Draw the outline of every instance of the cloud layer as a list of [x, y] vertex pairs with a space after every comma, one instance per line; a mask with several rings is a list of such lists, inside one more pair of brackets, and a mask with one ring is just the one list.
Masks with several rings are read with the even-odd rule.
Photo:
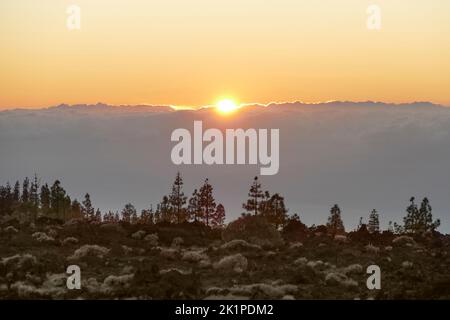
[[430, 197], [435, 216], [441, 218], [443, 231], [450, 232], [450, 205], [447, 200], [450, 188], [450, 109], [426, 103], [397, 105], [369, 102], [360, 103], [334, 102], [320, 104], [291, 103], [247, 106], [233, 116], [223, 117], [211, 109], [192, 111], [176, 111], [167, 107], [122, 106], [114, 107], [100, 104], [93, 106], [61, 106], [38, 110], [16, 110], [0, 112], [0, 183], [38, 174], [45, 180], [61, 179], [68, 192], [79, 199], [89, 191], [96, 206], [104, 210], [119, 210], [129, 200], [140, 209], [155, 204], [167, 193], [177, 170], [182, 172], [185, 182], [185, 192], [188, 196], [207, 176], [215, 188], [216, 199], [225, 205], [229, 218], [235, 218], [242, 212], [241, 203], [245, 200], [252, 178], [260, 171], [258, 166], [176, 166], [171, 163], [170, 154], [173, 144], [170, 140], [171, 131], [178, 128], [192, 129], [194, 120], [202, 120], [205, 128], [280, 128], [280, 171], [276, 176], [262, 176], [263, 186], [273, 192], [279, 192], [284, 195], [291, 213], [298, 212], [306, 223], [325, 223], [329, 208], [336, 202], [341, 205], [347, 229], [357, 225], [360, 216], [366, 217], [374, 207], [380, 212], [383, 226], [390, 220], [400, 222], [410, 197]]

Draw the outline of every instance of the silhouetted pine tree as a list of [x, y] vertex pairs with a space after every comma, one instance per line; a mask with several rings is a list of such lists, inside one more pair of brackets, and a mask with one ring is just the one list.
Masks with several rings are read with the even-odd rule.
[[182, 190], [183, 185], [183, 181], [181, 176], [178, 171], [175, 180], [172, 187], [172, 191], [169, 197], [169, 201], [170, 205], [172, 211], [175, 216], [176, 222], [181, 223], [187, 219], [186, 214], [186, 209], [183, 207], [186, 203], [187, 198], [184, 194]]
[[338, 205], [336, 204], [331, 208], [330, 213], [330, 217], [329, 215], [327, 226], [329, 234], [330, 233], [334, 236], [345, 232], [345, 230], [341, 216], [341, 211]]
[[100, 209], [97, 209], [95, 215], [95, 222], [97, 223], [101, 223], [102, 221], [102, 215]]
[[42, 214], [45, 216], [50, 214], [50, 190], [48, 185], [46, 184], [45, 184], [41, 187], [40, 198]]
[[370, 233], [377, 233], [380, 231], [379, 220], [379, 215], [375, 208], [373, 209], [369, 216], [369, 220], [368, 222], [367, 229], [369, 232]]
[[206, 179], [203, 186], [201, 187], [199, 192], [200, 194], [200, 206], [202, 209], [204, 223], [208, 226], [210, 225], [210, 221], [212, 218], [216, 208], [216, 205], [215, 200], [213, 196], [213, 187], [209, 184], [209, 180], [207, 179]]
[[285, 224], [287, 218], [287, 214], [288, 210], [286, 209], [283, 197], [277, 193], [272, 195], [269, 200], [265, 204], [266, 216], [269, 222], [273, 224], [277, 228]]
[[433, 221], [432, 212], [432, 208], [427, 198], [424, 198], [419, 209], [415, 203], [415, 199], [413, 196], [410, 200], [410, 204], [407, 208], [407, 214], [404, 218], [404, 222], [403, 231], [407, 233], [411, 233], [416, 234], [425, 232], [429, 231], [433, 231], [440, 226], [440, 220]]
[[31, 211], [33, 218], [33, 220], [36, 220], [38, 215], [39, 209], [39, 196], [38, 192], [39, 188], [39, 183], [36, 173], [33, 180], [31, 184], [29, 192], [29, 200], [31, 207]]
[[62, 188], [60, 180], [56, 180], [52, 186], [50, 190], [50, 211], [53, 217], [58, 219], [65, 220], [66, 214], [70, 208], [71, 201], [69, 197], [66, 195], [66, 191]]
[[166, 196], [164, 196], [160, 204], [159, 203], [160, 215], [160, 220], [164, 222], [168, 222], [170, 223], [174, 222], [174, 220], [172, 208], [170, 205], [170, 202], [168, 197]]
[[127, 223], [131, 223], [131, 218], [136, 215], [137, 215], [136, 210], [136, 208], [131, 203], [127, 203], [129, 204], [126, 204], [122, 211], [121, 210], [122, 221]]
[[114, 213], [112, 211], [108, 211], [108, 212], [104, 214], [103, 219], [104, 222], [110, 223], [114, 223]]
[[78, 200], [76, 199], [75, 198], [72, 202], [71, 207], [71, 218], [76, 219], [80, 219], [83, 217], [82, 212], [82, 207]]
[[14, 203], [18, 204], [20, 201], [20, 185], [19, 181], [16, 181], [13, 192], [13, 199]]
[[214, 212], [212, 222], [211, 221], [212, 226], [216, 227], [217, 228], [223, 227], [225, 219], [225, 209], [223, 205], [222, 204], [218, 204], [216, 208], [216, 211]]
[[2, 186], [0, 190], [0, 209], [1, 209], [0, 213], [3, 214], [8, 215], [12, 213], [13, 211], [13, 196], [11, 191], [11, 187], [9, 183], [8, 181], [4, 187]]
[[30, 199], [29, 198], [29, 188], [30, 182], [28, 177], [26, 177], [23, 182], [22, 187], [22, 193], [21, 200], [23, 204], [28, 203]]
[[192, 195], [192, 196], [189, 200], [188, 209], [189, 219], [195, 222], [202, 221], [203, 217], [202, 206], [201, 208], [200, 201], [200, 195], [197, 190], [198, 189], [195, 189]]
[[264, 216], [268, 216], [271, 214], [270, 199], [271, 197], [269, 192], [267, 191], [265, 191], [261, 200], [258, 205], [258, 213]]
[[251, 213], [252, 211], [256, 216], [260, 210], [260, 200], [258, 199], [263, 199], [264, 197], [264, 193], [262, 192], [261, 185], [258, 180], [258, 176], [255, 176], [253, 183], [250, 188], [250, 190], [248, 194], [249, 198], [246, 203], [243, 204], [243, 208], [247, 211]]
[[138, 224], [139, 220], [138, 213], [137, 215], [137, 210], [136, 210], [132, 213], [131, 217], [131, 221], [130, 219], [131, 224]]
[[82, 203], [83, 204], [82, 209], [82, 214], [85, 220], [92, 221], [95, 219], [94, 208], [91, 201], [89, 193], [86, 193], [84, 199]]
[[356, 230], [360, 230], [365, 224], [364, 225], [364, 221], [363, 217], [360, 217], [360, 219]]
[[149, 209], [144, 209], [141, 211], [141, 215], [139, 221], [139, 223], [144, 224], [153, 224], [154, 222], [154, 216], [153, 209], [152, 207]]
[[161, 205], [159, 204], [157, 204], [157, 207], [154, 214], [154, 223], [156, 224], [161, 222], [162, 221], [161, 218]]

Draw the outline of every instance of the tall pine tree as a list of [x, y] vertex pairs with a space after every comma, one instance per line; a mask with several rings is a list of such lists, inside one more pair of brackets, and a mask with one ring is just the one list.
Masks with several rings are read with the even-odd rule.
[[407, 208], [407, 214], [404, 218], [404, 226], [402, 230], [407, 233], [411, 233], [416, 234], [423, 233], [429, 231], [433, 231], [440, 226], [440, 220], [433, 221], [432, 212], [432, 208], [428, 199], [429, 198], [424, 198], [419, 209], [417, 205], [416, 205], [414, 196], [410, 200], [410, 204]]
[[50, 213], [50, 189], [48, 185], [49, 184], [44, 184], [41, 188], [40, 194], [40, 198], [42, 214], [45, 216], [49, 215]]
[[345, 231], [344, 225], [341, 216], [341, 211], [338, 205], [336, 204], [331, 208], [330, 213], [330, 215], [328, 219], [327, 228], [328, 228], [328, 232], [332, 234], [334, 238], [335, 235], [344, 233]]
[[131, 223], [132, 217], [137, 216], [137, 212], [135, 207], [130, 203], [126, 204], [121, 213], [122, 219], [122, 221], [127, 223]]
[[85, 220], [91, 221], [95, 220], [95, 211], [90, 198], [90, 194], [86, 192], [84, 200], [82, 202], [82, 214]]
[[20, 197], [21, 199], [20, 192], [20, 185], [19, 181], [16, 181], [13, 192], [13, 200], [17, 205], [20, 201]]
[[253, 183], [250, 188], [250, 190], [248, 194], [249, 198], [246, 203], [243, 204], [243, 208], [248, 212], [252, 213], [252, 211], [254, 215], [257, 215], [260, 211], [260, 199], [264, 199], [264, 194], [261, 188], [261, 184], [259, 183], [258, 178], [259, 177], [255, 176]]
[[218, 228], [223, 227], [225, 219], [225, 209], [223, 205], [222, 204], [218, 204], [216, 208], [216, 210], [213, 215], [212, 223], [212, 226]]
[[171, 223], [175, 221], [172, 208], [170, 204], [169, 198], [167, 196], [163, 196], [163, 198], [160, 204], [159, 205], [159, 213], [160, 221], [164, 222], [168, 222]]
[[200, 195], [197, 190], [196, 188], [193, 193], [191, 198], [189, 200], [188, 209], [189, 219], [195, 222], [201, 221], [203, 219], [203, 215], [202, 208], [200, 204]]
[[180, 223], [187, 219], [186, 214], [186, 209], [183, 207], [186, 203], [187, 198], [184, 194], [182, 189], [183, 185], [183, 181], [181, 176], [178, 171], [175, 180], [172, 187], [172, 191], [169, 197], [169, 201], [171, 209], [174, 215], [177, 222]]
[[209, 226], [216, 208], [216, 205], [215, 200], [213, 196], [213, 187], [209, 184], [209, 180], [207, 179], [206, 179], [203, 186], [200, 189], [200, 207], [202, 208], [203, 218], [204, 221], [207, 226]]
[[277, 229], [281, 226], [284, 225], [287, 219], [287, 214], [288, 210], [286, 209], [283, 197], [276, 193], [269, 198], [265, 203], [266, 216], [268, 221], [274, 225]]
[[81, 219], [82, 217], [82, 207], [78, 200], [76, 199], [75, 198], [72, 202], [71, 207], [71, 218], [76, 219]]
[[26, 177], [23, 182], [22, 187], [22, 195], [21, 199], [22, 203], [28, 203], [30, 199], [29, 198], [29, 188], [30, 182], [28, 177]]
[[71, 202], [69, 197], [66, 194], [66, 192], [62, 186], [60, 181], [56, 180], [50, 189], [50, 211], [53, 217], [64, 221], [66, 217], [66, 213], [69, 211]]
[[31, 212], [33, 216], [33, 219], [36, 220], [38, 215], [39, 209], [39, 196], [38, 192], [39, 188], [39, 183], [36, 173], [31, 184], [29, 192], [29, 199], [31, 206]]
[[370, 233], [377, 233], [380, 231], [379, 220], [379, 215], [376, 209], [373, 209], [369, 216], [369, 220], [368, 222], [367, 229], [369, 232]]

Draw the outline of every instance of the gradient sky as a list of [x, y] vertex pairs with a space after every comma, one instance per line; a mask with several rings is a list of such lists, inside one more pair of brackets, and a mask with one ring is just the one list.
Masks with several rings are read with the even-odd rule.
[[[377, 100], [396, 102], [424, 100], [450, 105], [450, 0], [341, 0], [225, 0], [74, 0], [68, 1], [0, 0], [0, 108], [49, 106], [61, 103], [84, 103], [137, 104], [141, 103], [195, 106], [212, 104], [222, 97], [231, 97], [240, 102], [260, 102], [301, 100], [308, 102], [332, 100]], [[80, 5], [82, 12], [81, 31], [69, 31], [66, 27], [66, 7], [70, 4]], [[382, 12], [382, 30], [370, 31], [366, 28], [367, 6], [374, 3], [380, 5]]]

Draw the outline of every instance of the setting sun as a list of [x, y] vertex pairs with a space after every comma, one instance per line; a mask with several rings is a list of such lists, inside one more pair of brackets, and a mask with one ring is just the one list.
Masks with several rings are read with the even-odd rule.
[[229, 113], [239, 108], [239, 106], [233, 101], [229, 99], [224, 99], [226, 100], [222, 100], [217, 103], [217, 110], [223, 113]]

